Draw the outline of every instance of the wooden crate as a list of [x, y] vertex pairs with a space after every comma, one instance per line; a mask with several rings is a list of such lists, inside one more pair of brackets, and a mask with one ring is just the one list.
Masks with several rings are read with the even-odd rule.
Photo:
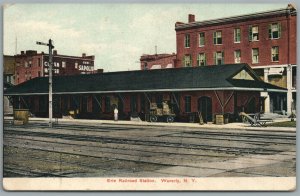
[[221, 125], [224, 124], [224, 116], [222, 115], [216, 115], [216, 123], [217, 125]]

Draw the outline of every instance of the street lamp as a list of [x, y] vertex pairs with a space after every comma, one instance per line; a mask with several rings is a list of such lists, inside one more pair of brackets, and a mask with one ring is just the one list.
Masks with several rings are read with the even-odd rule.
[[52, 65], [53, 67], [52, 58], [53, 58], [52, 54], [52, 50], [54, 47], [52, 43], [52, 41], [50, 38], [48, 43], [38, 42], [35, 43], [38, 45], [45, 45], [49, 47], [49, 127], [52, 127], [53, 126], [52, 121], [52, 114], [53, 116], [52, 106], [53, 102], [52, 104]]

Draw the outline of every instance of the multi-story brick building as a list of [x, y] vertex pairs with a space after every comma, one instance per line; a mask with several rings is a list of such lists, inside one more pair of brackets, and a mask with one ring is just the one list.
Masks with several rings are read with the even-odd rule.
[[4, 55], [3, 58], [3, 72], [4, 76], [3, 74], [4, 83], [8, 83], [13, 85], [14, 83], [15, 64], [15, 60], [14, 56], [6, 55]]
[[[6, 55], [4, 55], [3, 58], [3, 84], [4, 90], [5, 90], [13, 86], [14, 84], [14, 79], [15, 65], [15, 61], [14, 56]], [[13, 107], [11, 101], [7, 98], [9, 97], [4, 97], [3, 100], [3, 105], [4, 115], [8, 115], [13, 113]]]
[[[25, 52], [21, 50], [21, 54], [15, 55], [15, 62], [16, 66], [15, 71], [15, 84], [19, 84], [36, 77], [41, 77], [48, 76], [49, 70], [48, 61], [49, 55], [42, 52], [37, 54], [37, 51], [32, 50], [28, 50]], [[85, 74], [94, 73], [94, 56], [88, 56], [84, 53], [80, 56], [72, 56], [62, 55], [58, 54], [56, 50], [53, 51], [53, 75], [68, 75]]]
[[289, 114], [296, 100], [296, 9], [289, 3], [288, 8], [264, 12], [205, 21], [195, 21], [195, 16], [190, 14], [188, 18], [188, 23], [177, 22], [175, 25], [177, 46], [177, 62], [176, 67], [202, 66], [220, 64], [245, 63], [251, 66], [264, 81], [268, 82], [281, 87], [287, 88], [288, 93], [272, 93], [262, 92], [260, 96], [265, 97], [264, 108], [265, 112], [281, 112], [288, 111]]
[[141, 56], [140, 60], [141, 66], [141, 70], [157, 69], [174, 68], [176, 63], [176, 54], [174, 53], [172, 54], [158, 54], [150, 55], [146, 54]]

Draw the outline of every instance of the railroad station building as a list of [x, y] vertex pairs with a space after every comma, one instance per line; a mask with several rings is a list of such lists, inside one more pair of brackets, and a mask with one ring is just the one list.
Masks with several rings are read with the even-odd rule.
[[[43, 52], [39, 53], [34, 50], [28, 50], [26, 51], [21, 51], [21, 53], [14, 56], [15, 60], [15, 84], [19, 84], [34, 78], [39, 77], [43, 77], [48, 76], [49, 70], [48, 62], [49, 56]], [[94, 62], [95, 56], [88, 56], [84, 53], [80, 56], [71, 56], [58, 54], [57, 50], [53, 50], [53, 75], [66, 75], [85, 74], [89, 74], [94, 72]]]
[[245, 63], [251, 66], [260, 78], [267, 82], [287, 89], [287, 93], [269, 93], [261, 92], [261, 96], [264, 100], [264, 112], [288, 113], [290, 115], [292, 106], [292, 102], [296, 103], [296, 69], [297, 65], [296, 58], [296, 33], [297, 13], [295, 8], [289, 4], [287, 8], [263, 12], [204, 21], [195, 21], [195, 15], [190, 14], [188, 17], [188, 23], [176, 22], [175, 26], [177, 51], [177, 59], [175, 67], [190, 67], [225, 64]]
[[[264, 82], [247, 64], [227, 64], [225, 65], [203, 66], [181, 68], [165, 69], [161, 69], [117, 72], [83, 75], [53, 76], [53, 105], [54, 117], [60, 117], [72, 114], [76, 118], [101, 119], [113, 119], [113, 108], [118, 107], [120, 119], [130, 119], [131, 116], [137, 115], [143, 120], [148, 120], [149, 116], [150, 105], [155, 102], [159, 107], [164, 101], [168, 104], [172, 112], [176, 115], [175, 121], [196, 121], [195, 115], [199, 112], [202, 115], [204, 122], [210, 122], [215, 120], [215, 115], [220, 114], [224, 115], [227, 114], [231, 121], [235, 121], [238, 117], [238, 113], [242, 111], [249, 113], [255, 113], [261, 111], [263, 104], [260, 94], [262, 92], [278, 93], [285, 94], [287, 89]], [[29, 109], [32, 114], [38, 117], [48, 117], [48, 77], [39, 77], [25, 82], [6, 90], [3, 94], [11, 100], [15, 109]]]

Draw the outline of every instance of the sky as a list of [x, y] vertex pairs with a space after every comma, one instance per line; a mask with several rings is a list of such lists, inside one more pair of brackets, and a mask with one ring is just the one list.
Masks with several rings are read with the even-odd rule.
[[106, 72], [136, 70], [140, 69], [139, 59], [142, 54], [154, 54], [156, 45], [158, 53], [176, 53], [176, 42], [175, 21], [187, 22], [188, 18], [188, 14], [194, 14], [197, 21], [207, 20], [212, 19], [245, 14], [287, 7], [287, 4], [204, 4], [199, 3], [195, 4], [123, 4], [92, 4], [8, 4], [4, 6], [3, 22], [4, 24], [3, 35], [4, 44], [3, 49], [5, 55], [15, 55], [17, 45], [17, 52], [29, 50], [34, 50], [48, 52], [47, 46], [36, 45], [36, 41], [48, 42], [50, 38], [54, 41], [54, 45], [59, 54], [74, 56], [81, 56], [83, 52], [89, 55], [95, 55], [95, 69], [102, 69]]

